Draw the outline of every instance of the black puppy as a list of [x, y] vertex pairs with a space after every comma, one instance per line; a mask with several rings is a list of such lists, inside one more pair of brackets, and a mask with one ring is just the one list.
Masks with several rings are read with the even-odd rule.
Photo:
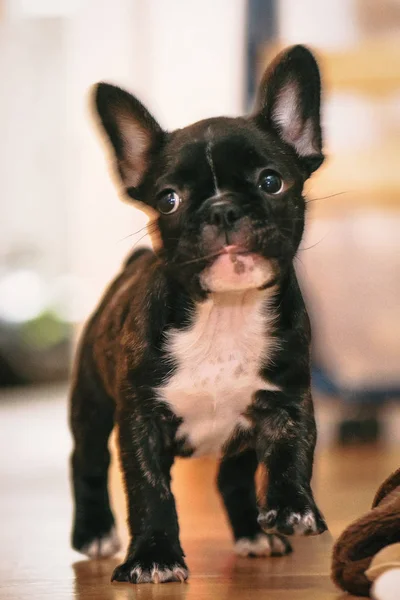
[[[87, 325], [80, 348], [72, 394], [71, 421], [75, 444], [72, 460], [75, 504], [73, 547], [91, 557], [109, 556], [119, 549], [107, 489], [108, 439], [115, 422], [118, 426], [119, 446], [128, 502], [131, 541], [125, 561], [114, 571], [113, 580], [136, 583], [182, 581], [188, 578], [169, 473], [175, 457], [216, 453], [222, 456], [218, 481], [239, 553], [249, 555], [289, 553], [290, 545], [281, 534], [319, 534], [327, 529], [310, 488], [316, 432], [310, 388], [309, 321], [292, 264], [303, 233], [305, 210], [303, 183], [323, 162], [320, 120], [320, 78], [316, 61], [307, 49], [298, 45], [281, 54], [268, 69], [261, 84], [256, 111], [248, 117], [208, 119], [171, 133], [165, 132], [137, 99], [117, 87], [101, 83], [94, 92], [97, 110], [116, 157], [116, 165], [128, 195], [153, 209], [160, 243], [154, 252], [145, 248], [132, 254]], [[256, 500], [254, 477], [259, 462], [268, 468], [269, 484], [259, 512]]]

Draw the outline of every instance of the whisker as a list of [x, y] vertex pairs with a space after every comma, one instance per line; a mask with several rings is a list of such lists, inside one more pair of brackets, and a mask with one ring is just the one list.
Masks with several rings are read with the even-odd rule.
[[139, 238], [132, 247], [132, 251], [140, 242], [140, 241], [144, 239], [148, 234], [147, 231], [144, 235]]
[[338, 196], [343, 195], [349, 193], [349, 191], [343, 191], [322, 197], [316, 198], [306, 199], [305, 202], [307, 204], [314, 202], [318, 202], [319, 201], [329, 199]]
[[319, 241], [312, 245], [308, 247], [304, 248], [299, 248], [298, 252], [299, 251], [304, 251], [309, 250], [315, 247], [321, 243], [327, 237], [328, 233], [322, 237]]
[[208, 255], [204, 255], [200, 257], [190, 260], [181, 262], [179, 263], [174, 263], [178, 266], [182, 266], [198, 262], [212, 258], [217, 256], [221, 254], [220, 252], [216, 252]]
[[118, 243], [120, 243], [124, 241], [129, 238], [139, 234], [145, 230], [147, 230], [145, 235], [149, 234], [154, 233], [157, 229], [156, 223], [151, 223], [147, 224], [143, 227], [135, 232], [127, 235], [119, 240]]

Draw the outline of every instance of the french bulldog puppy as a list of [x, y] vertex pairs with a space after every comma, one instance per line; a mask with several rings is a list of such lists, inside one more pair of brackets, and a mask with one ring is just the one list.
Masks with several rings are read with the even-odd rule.
[[[324, 533], [327, 526], [314, 500], [311, 486], [316, 430], [310, 386], [310, 325], [293, 264], [303, 233], [306, 203], [302, 193], [304, 183], [323, 161], [320, 115], [320, 78], [317, 63], [308, 49], [297, 45], [280, 54], [264, 74], [254, 114], [244, 117], [207, 119], [172, 132], [165, 132], [142, 104], [127, 92], [106, 83], [96, 85], [95, 105], [115, 158], [115, 165], [127, 194], [151, 209], [159, 240], [156, 250], [140, 249], [133, 253], [107, 291], [85, 328], [76, 362], [70, 414], [74, 443], [72, 466], [75, 507], [72, 546], [92, 558], [112, 556], [119, 548], [107, 487], [109, 460], [108, 440], [115, 423], [118, 427], [119, 450], [127, 497], [131, 540], [124, 562], [116, 568], [111, 579], [130, 583], [184, 581], [189, 576], [179, 538], [179, 529], [170, 473], [176, 456], [186, 457], [215, 454], [221, 458], [217, 482], [233, 532], [237, 553], [247, 555], [283, 555], [292, 550], [284, 535]], [[268, 469], [268, 488], [258, 507], [254, 478], [259, 463]]]

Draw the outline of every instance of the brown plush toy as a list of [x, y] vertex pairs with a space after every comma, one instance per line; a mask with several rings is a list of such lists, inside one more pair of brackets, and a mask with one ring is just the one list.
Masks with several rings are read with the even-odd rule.
[[400, 468], [388, 478], [379, 489], [375, 497], [371, 510], [348, 527], [338, 539], [333, 549], [332, 578], [337, 585], [344, 590], [359, 596], [368, 596], [371, 592], [376, 600], [385, 600], [400, 599]]

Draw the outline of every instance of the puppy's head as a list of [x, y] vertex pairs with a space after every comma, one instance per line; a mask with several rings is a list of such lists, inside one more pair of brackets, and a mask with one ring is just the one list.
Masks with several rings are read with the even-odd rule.
[[95, 100], [100, 119], [114, 150], [117, 168], [128, 195], [154, 208], [161, 241], [160, 254], [172, 276], [180, 280], [193, 294], [271, 287], [278, 281], [293, 260], [303, 234], [305, 207], [302, 191], [304, 182], [323, 162], [320, 120], [320, 78], [317, 64], [311, 53], [303, 46], [295, 46], [279, 55], [267, 70], [261, 83], [255, 112], [248, 117], [208, 119], [170, 133], [163, 130], [142, 104], [134, 97], [119, 88], [102, 83], [96, 87]]

